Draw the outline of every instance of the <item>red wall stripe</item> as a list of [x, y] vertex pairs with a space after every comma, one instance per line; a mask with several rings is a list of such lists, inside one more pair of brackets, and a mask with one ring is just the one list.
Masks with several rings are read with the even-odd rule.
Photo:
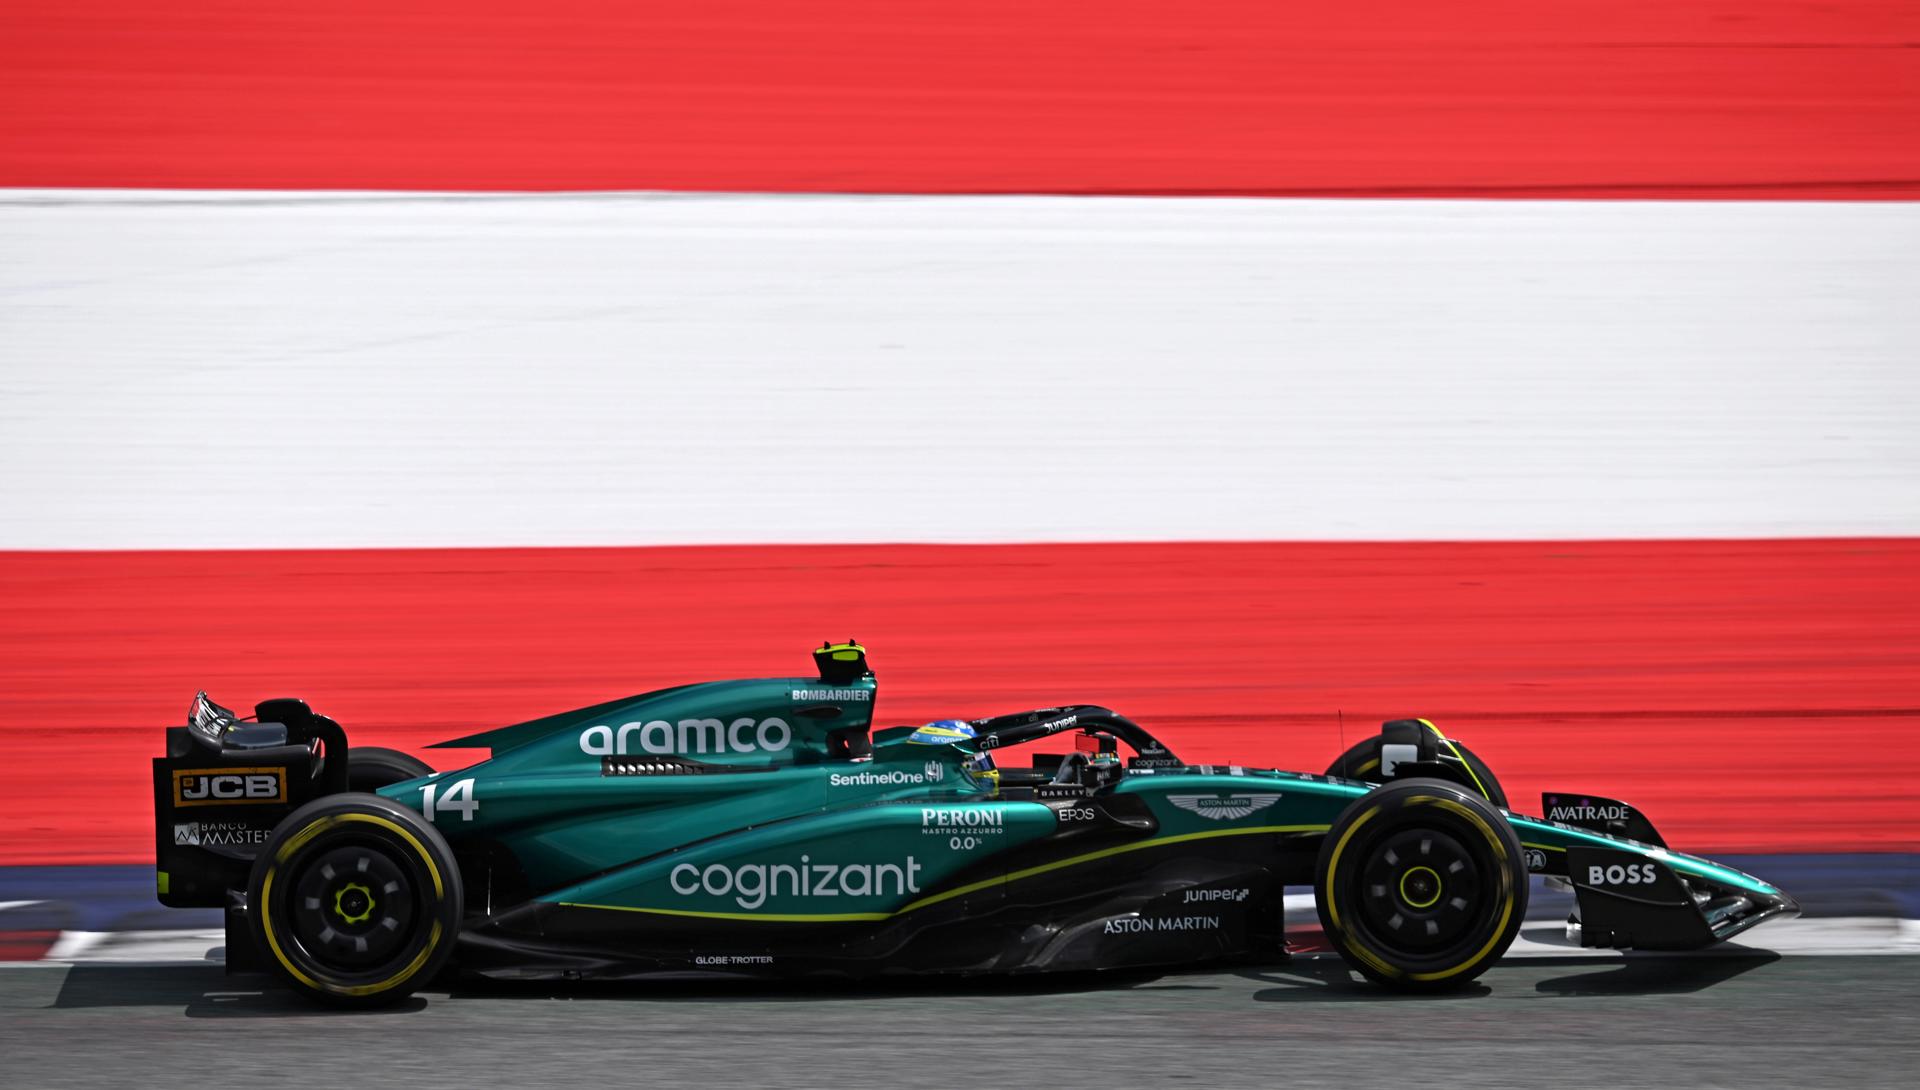
[[410, 746], [686, 679], [804, 673], [818, 639], [856, 636], [873, 647], [884, 723], [987, 714], [1066, 701], [1103, 702], [1160, 730], [1184, 757], [1320, 770], [1348, 742], [1390, 717], [1426, 714], [1482, 752], [1526, 810], [1544, 789], [1584, 789], [1642, 804], [1678, 847], [1713, 851], [1914, 850], [1920, 842], [1920, 539], [1461, 544], [1174, 544], [0, 554], [0, 863], [139, 861], [152, 850], [146, 763], [197, 687], [239, 707], [271, 695], [304, 695], [364, 743]]
[[264, 4], [251, 0], [0, 0], [0, 186], [521, 190], [638, 188], [753, 191], [1036, 192], [1875, 198], [1920, 197], [1920, 8], [1906, 0], [1606, 0], [1306, 3], [1301, 0], [971, 0], [937, 4], [854, 0], [434, 0]]

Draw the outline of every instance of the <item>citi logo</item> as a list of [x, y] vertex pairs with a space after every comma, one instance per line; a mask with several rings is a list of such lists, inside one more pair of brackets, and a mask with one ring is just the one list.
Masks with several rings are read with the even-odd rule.
[[635, 753], [659, 755], [778, 753], [791, 745], [792, 730], [783, 719], [740, 717], [726, 723], [716, 718], [689, 718], [673, 723], [663, 720], [627, 723], [618, 727], [598, 725], [585, 728], [580, 737], [580, 748], [586, 754], [597, 757], [629, 755]]

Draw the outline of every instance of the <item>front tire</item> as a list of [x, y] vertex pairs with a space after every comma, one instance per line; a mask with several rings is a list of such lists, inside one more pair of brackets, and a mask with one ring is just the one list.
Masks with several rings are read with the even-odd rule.
[[1447, 778], [1463, 786], [1472, 788], [1497, 807], [1506, 808], [1509, 804], [1501, 784], [1484, 761], [1463, 743], [1445, 736], [1429, 720], [1396, 720], [1385, 724], [1381, 732], [1357, 743], [1338, 757], [1326, 770], [1326, 775], [1378, 784], [1388, 779], [1382, 768], [1383, 746], [1390, 743], [1413, 744], [1421, 751], [1424, 760], [1436, 761]]
[[295, 811], [277, 826], [255, 862], [249, 883], [248, 920], [261, 957], [291, 988], [336, 1006], [377, 1006], [398, 1001], [433, 978], [451, 954], [463, 911], [462, 889], [452, 852], [442, 835], [414, 811], [377, 795], [350, 793], [321, 798]]
[[1463, 986], [1491, 966], [1509, 947], [1524, 920], [1529, 886], [1522, 844], [1502, 814], [1479, 795], [1448, 781], [1412, 778], [1383, 786], [1354, 801], [1329, 828], [1319, 853], [1315, 889], [1319, 915], [1328, 940], [1353, 968], [1376, 982], [1402, 991], [1441, 991]]

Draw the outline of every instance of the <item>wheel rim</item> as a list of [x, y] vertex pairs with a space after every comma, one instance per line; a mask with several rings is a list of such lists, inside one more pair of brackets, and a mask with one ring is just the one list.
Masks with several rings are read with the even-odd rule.
[[1484, 946], [1501, 899], [1498, 865], [1483, 837], [1440, 814], [1423, 815], [1419, 823], [1385, 827], [1364, 843], [1353, 845], [1355, 863], [1343, 883], [1347, 903], [1356, 906], [1349, 923], [1355, 940], [1390, 957], [1392, 962], [1412, 972], [1442, 969]]
[[414, 956], [426, 940], [418, 924], [431, 916], [410, 858], [376, 837], [356, 837], [317, 845], [293, 866], [285, 901], [286, 926], [295, 957], [320, 975], [337, 980], [383, 979]]

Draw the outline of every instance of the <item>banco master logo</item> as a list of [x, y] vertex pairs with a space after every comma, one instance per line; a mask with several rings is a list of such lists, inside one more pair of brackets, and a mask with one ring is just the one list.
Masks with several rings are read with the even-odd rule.
[[683, 755], [777, 753], [788, 749], [792, 739], [791, 727], [780, 718], [738, 717], [728, 723], [716, 718], [689, 718], [673, 723], [663, 720], [629, 722], [621, 726], [599, 725], [586, 728], [580, 735], [580, 747], [585, 754], [601, 757], [642, 753], [653, 755]]
[[786, 896], [809, 899], [847, 897], [903, 896], [919, 892], [918, 877], [922, 865], [911, 855], [902, 863], [814, 863], [809, 855], [802, 855], [797, 863], [709, 865], [704, 868], [685, 863], [675, 866], [668, 876], [673, 891], [685, 897], [701, 893], [716, 897], [731, 897], [739, 907], [750, 910], [762, 907], [770, 897]]
[[1279, 793], [1238, 793], [1226, 795], [1169, 795], [1168, 800], [1175, 806], [1211, 820], [1233, 820], [1243, 818], [1271, 807], [1282, 797]]
[[179, 846], [228, 847], [261, 846], [267, 842], [272, 830], [235, 822], [198, 821], [174, 824], [174, 843]]

